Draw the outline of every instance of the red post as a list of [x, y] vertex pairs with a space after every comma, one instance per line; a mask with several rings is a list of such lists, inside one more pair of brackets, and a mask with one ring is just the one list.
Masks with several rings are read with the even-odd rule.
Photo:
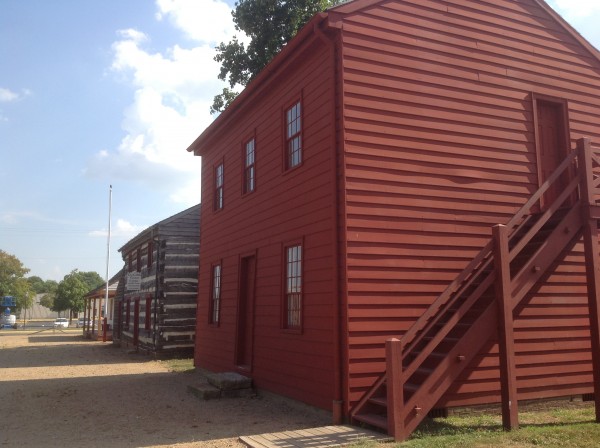
[[104, 317], [103, 324], [103, 342], [106, 342], [107, 340], [107, 329], [108, 331], [107, 317]]
[[508, 231], [505, 225], [495, 225], [493, 229], [494, 253], [494, 261], [496, 273], [495, 291], [499, 314], [498, 325], [499, 355], [503, 426], [505, 430], [517, 429], [519, 425], [518, 420], [518, 409], [514, 344], [513, 313], [508, 240]]
[[577, 149], [579, 153], [581, 204], [586, 272], [591, 340], [596, 421], [600, 423], [600, 259], [598, 248], [597, 219], [592, 217], [591, 208], [596, 205], [596, 201], [593, 183], [593, 168], [591, 143], [589, 139], [585, 138], [577, 141]]
[[402, 416], [402, 411], [404, 403], [402, 375], [402, 344], [399, 339], [394, 338], [386, 340], [386, 368], [387, 376], [386, 380], [387, 396], [387, 409], [388, 433], [397, 441], [403, 441], [406, 437], [404, 424], [404, 420]]

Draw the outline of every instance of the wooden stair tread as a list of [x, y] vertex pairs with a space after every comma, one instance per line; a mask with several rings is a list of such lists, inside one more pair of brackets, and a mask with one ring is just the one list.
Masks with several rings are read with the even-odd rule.
[[387, 431], [387, 417], [383, 415], [373, 414], [356, 414], [353, 418], [361, 422], [383, 430]]
[[369, 402], [383, 407], [387, 407], [387, 397], [371, 397], [369, 400]]

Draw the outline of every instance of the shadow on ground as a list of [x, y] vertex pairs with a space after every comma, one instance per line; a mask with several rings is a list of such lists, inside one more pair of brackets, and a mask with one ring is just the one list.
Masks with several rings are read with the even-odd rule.
[[[22, 368], [25, 373], [29, 367], [75, 366], [59, 378], [53, 379], [36, 378], [27, 380], [22, 376], [10, 381], [0, 379], [0, 413], [3, 417], [3, 427], [11, 429], [0, 434], [0, 446], [38, 447], [43, 446], [63, 446], [65, 433], [69, 433], [69, 440], [85, 440], [84, 446], [122, 448], [180, 444], [198, 442], [256, 434], [322, 426], [331, 423], [331, 414], [271, 395], [255, 398], [240, 398], [209, 401], [199, 400], [187, 391], [188, 385], [201, 380], [200, 374], [178, 373], [139, 373], [140, 366], [136, 367], [136, 374], [128, 374], [119, 368], [126, 369], [127, 363], [151, 362], [148, 358], [96, 342], [80, 342], [81, 335], [66, 336], [44, 336], [52, 345], [29, 345], [13, 348], [2, 348], [0, 354], [2, 367]], [[79, 367], [85, 364], [92, 365], [92, 370]]]

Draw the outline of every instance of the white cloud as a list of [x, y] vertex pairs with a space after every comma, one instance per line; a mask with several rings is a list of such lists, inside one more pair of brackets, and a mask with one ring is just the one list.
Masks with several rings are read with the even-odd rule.
[[568, 19], [581, 18], [590, 16], [596, 13], [600, 13], [600, 2], [597, 0], [551, 0], [549, 3], [563, 16]]
[[232, 20], [231, 9], [225, 2], [217, 0], [157, 0], [156, 3], [159, 9], [156, 19], [161, 20], [166, 17], [178, 28], [184, 32], [189, 38], [202, 43], [217, 44], [224, 41], [229, 41], [235, 30]]
[[218, 80], [219, 64], [214, 61], [215, 51], [213, 43], [232, 39], [234, 29], [229, 8], [224, 2], [205, 0], [157, 0], [157, 19], [169, 18], [169, 22], [198, 43], [188, 48], [177, 45], [158, 52], [148, 51], [145, 46], [152, 38], [139, 30], [129, 29], [119, 31], [119, 39], [112, 45], [114, 56], [111, 67], [112, 72], [131, 84], [134, 90], [133, 101], [124, 112], [122, 127], [125, 134], [117, 148], [111, 150], [105, 149], [95, 154], [84, 171], [87, 176], [120, 178], [143, 183], [163, 190], [167, 187], [172, 189], [171, 200], [188, 205], [197, 204], [200, 196], [200, 160], [185, 150], [214, 118], [209, 111], [215, 94], [219, 93], [226, 84]]
[[7, 88], [0, 87], [0, 103], [4, 103], [15, 102], [20, 100], [27, 96], [33, 95], [31, 89], [22, 89], [20, 93], [15, 92]]
[[[131, 238], [135, 236], [147, 228], [149, 226], [139, 225], [135, 225], [123, 219], [118, 219], [113, 227], [111, 227], [111, 237], [124, 237]], [[103, 229], [101, 230], [96, 230], [89, 233], [90, 236], [95, 237], [108, 237], [108, 229]]]
[[15, 101], [19, 99], [19, 95], [16, 93], [8, 89], [0, 87], [0, 102], [10, 102]]

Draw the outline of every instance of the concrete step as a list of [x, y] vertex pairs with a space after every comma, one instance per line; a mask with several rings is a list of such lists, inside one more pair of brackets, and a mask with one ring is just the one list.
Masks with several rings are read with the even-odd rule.
[[252, 380], [249, 378], [234, 372], [214, 373], [207, 372], [203, 374], [202, 380], [188, 386], [188, 391], [201, 399], [206, 400], [225, 398], [238, 398], [242, 397], [247, 398], [255, 396], [255, 392], [252, 386]]

